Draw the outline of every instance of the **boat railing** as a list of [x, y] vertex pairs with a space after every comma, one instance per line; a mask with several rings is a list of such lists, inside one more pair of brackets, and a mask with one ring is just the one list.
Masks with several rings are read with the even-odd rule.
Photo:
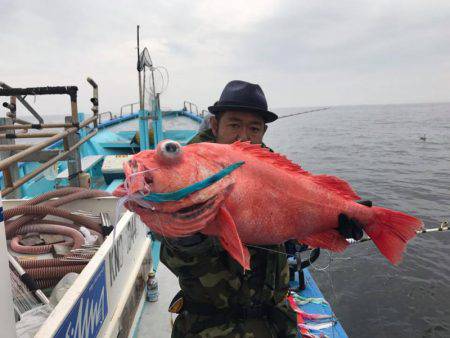
[[[114, 117], [111, 111], [105, 111], [107, 112], [103, 112], [98, 115], [98, 123], [101, 124], [103, 122], [108, 121], [113, 119]], [[105, 116], [108, 117], [109, 117], [106, 121], [104, 118]]]
[[129, 114], [133, 114], [134, 112], [134, 106], [139, 105], [139, 102], [135, 102], [133, 103], [126, 104], [122, 106], [121, 105], [120, 112], [120, 117], [122, 117], [124, 113], [124, 109], [129, 108], [130, 110]]
[[[68, 177], [70, 186], [80, 186], [81, 162], [79, 147], [97, 134], [98, 120], [98, 86], [91, 78], [86, 79], [93, 88], [93, 97], [91, 98], [93, 115], [80, 122], [77, 104], [77, 94], [78, 88], [73, 86], [19, 88], [13, 88], [0, 81], [0, 96], [10, 96], [10, 103], [5, 102], [3, 106], [9, 109], [6, 118], [0, 118], [0, 169], [3, 173], [4, 187], [1, 191], [2, 197], [11, 194], [11, 197], [19, 197], [17, 189], [59, 161], [66, 160], [68, 167]], [[70, 95], [71, 116], [65, 116], [65, 123], [45, 123], [43, 119], [25, 99], [27, 95]], [[37, 119], [38, 123], [34, 123], [16, 118], [16, 103], [17, 99]], [[41, 162], [40, 166], [20, 177], [18, 162]], [[15, 140], [24, 138], [45, 138], [45, 140], [32, 144], [15, 144]], [[47, 149], [58, 141], [62, 141], [63, 149]], [[39, 130], [39, 132], [27, 133], [16, 133], [16, 130]], [[90, 125], [94, 127], [87, 129], [83, 137], [80, 137], [80, 130]], [[51, 133], [47, 130], [65, 128], [61, 131]]]
[[[183, 109], [186, 110], [187, 110], [193, 113], [195, 112], [196, 115], [199, 116], [199, 112], [198, 107], [195, 103], [188, 101], [184, 101], [183, 104]], [[194, 107], [195, 111], [193, 109]]]

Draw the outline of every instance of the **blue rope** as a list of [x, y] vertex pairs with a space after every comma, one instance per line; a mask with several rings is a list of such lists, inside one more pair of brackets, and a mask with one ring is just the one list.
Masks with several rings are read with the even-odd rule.
[[233, 164], [223, 169], [219, 172], [210, 176], [203, 180], [195, 183], [189, 186], [173, 192], [167, 193], [151, 193], [143, 197], [144, 200], [157, 203], [167, 202], [174, 201], [178, 201], [186, 197], [195, 192], [203, 189], [209, 186], [218, 181], [224, 177], [228, 175], [233, 171], [238, 168], [246, 162], [241, 161]]

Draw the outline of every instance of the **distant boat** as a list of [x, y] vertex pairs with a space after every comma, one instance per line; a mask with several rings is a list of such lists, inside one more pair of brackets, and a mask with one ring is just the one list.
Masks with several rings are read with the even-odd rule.
[[426, 141], [426, 136], [425, 134], [419, 138], [421, 139], [419, 140]]

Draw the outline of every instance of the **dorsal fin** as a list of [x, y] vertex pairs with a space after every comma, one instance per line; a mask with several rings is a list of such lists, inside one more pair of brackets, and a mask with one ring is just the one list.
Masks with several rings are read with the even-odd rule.
[[290, 172], [295, 172], [304, 175], [312, 175], [306, 171], [297, 164], [294, 163], [288, 159], [283, 155], [270, 151], [269, 148], [264, 148], [257, 144], [251, 144], [249, 141], [245, 142], [235, 141], [231, 146], [244, 151], [250, 153], [254, 156], [262, 159], [267, 162], [277, 166], [277, 167], [282, 168]]
[[328, 175], [317, 175], [310, 177], [314, 182], [326, 188], [335, 192], [344, 198], [353, 200], [357, 200], [361, 199], [357, 194], [347, 182], [337, 177]]
[[360, 199], [356, 192], [352, 189], [348, 183], [341, 179], [334, 176], [326, 175], [313, 175], [288, 159], [284, 156], [277, 153], [271, 152], [268, 148], [264, 148], [257, 144], [252, 144], [249, 142], [242, 142], [238, 141], [230, 145], [236, 148], [252, 154], [252, 155], [287, 171], [309, 176], [313, 182], [334, 192], [346, 199], [356, 200]]

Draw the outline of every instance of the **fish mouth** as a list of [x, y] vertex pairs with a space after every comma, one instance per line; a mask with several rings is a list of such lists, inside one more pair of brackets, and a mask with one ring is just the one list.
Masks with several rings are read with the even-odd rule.
[[180, 209], [175, 212], [172, 213], [172, 216], [179, 219], [186, 220], [190, 220], [203, 214], [209, 209], [213, 207], [215, 203], [217, 196], [218, 195], [215, 195], [208, 199], [203, 202], [197, 203]]

